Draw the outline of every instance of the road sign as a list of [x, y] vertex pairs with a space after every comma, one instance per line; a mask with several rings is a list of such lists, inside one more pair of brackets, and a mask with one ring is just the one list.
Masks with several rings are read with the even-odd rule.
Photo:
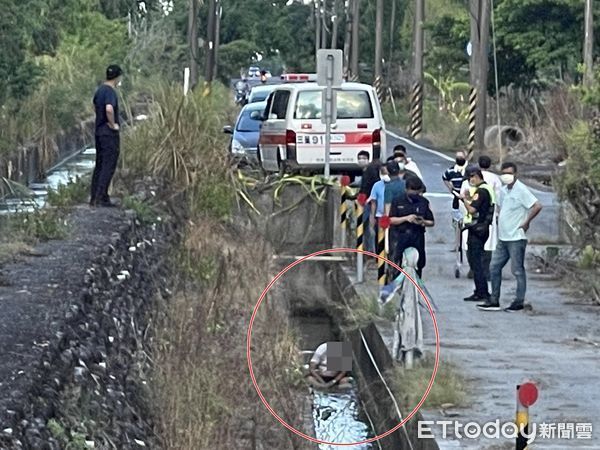
[[466, 46], [466, 52], [469, 57], [472, 55], [472, 45], [471, 41], [469, 41]]
[[326, 87], [323, 97], [321, 120], [326, 126], [325, 143], [325, 162], [324, 175], [327, 179], [330, 175], [330, 159], [331, 137], [331, 125], [335, 123], [337, 115], [336, 106], [336, 96], [333, 89], [341, 87], [343, 79], [343, 52], [338, 49], [321, 49], [317, 51], [317, 85]]
[[[319, 86], [328, 86], [329, 76], [330, 78], [332, 88], [340, 88], [343, 81], [343, 51], [339, 49], [320, 49], [317, 53], [317, 82]], [[328, 70], [332, 71], [330, 75], [328, 75]]]
[[538, 391], [537, 387], [534, 383], [528, 382], [519, 386], [518, 393], [519, 400], [523, 406], [528, 407], [532, 405], [537, 401], [538, 397]]

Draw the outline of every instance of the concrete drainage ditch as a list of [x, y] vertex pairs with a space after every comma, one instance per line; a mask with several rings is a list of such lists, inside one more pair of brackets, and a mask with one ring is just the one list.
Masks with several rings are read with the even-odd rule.
[[[393, 366], [393, 361], [381, 336], [374, 324], [358, 329], [347, 322], [342, 312], [347, 302], [351, 304], [357, 295], [345, 270], [343, 261], [313, 261], [309, 259], [296, 266], [277, 282], [277, 287], [269, 300], [285, 307], [299, 338], [299, 346], [310, 359], [310, 352], [323, 342], [336, 341], [350, 342], [353, 350], [353, 376], [356, 382], [355, 389], [346, 392], [324, 393], [307, 391], [312, 405], [312, 423], [305, 425], [319, 440], [342, 443], [359, 442], [392, 429], [401, 421], [396, 408], [380, 375]], [[418, 412], [409, 422], [399, 429], [376, 442], [348, 447], [355, 450], [382, 449], [406, 450], [415, 449], [439, 449], [434, 440], [430, 439], [418, 441], [417, 436], [417, 422], [421, 417]], [[329, 450], [337, 447], [321, 444], [314, 448]], [[408, 409], [400, 405], [401, 412], [406, 414]], [[286, 264], [282, 261], [282, 269]]]
[[[379, 374], [393, 367], [393, 361], [381, 336], [373, 324], [360, 329], [353, 328], [345, 320], [344, 309], [359, 297], [345, 268], [353, 258], [345, 259], [343, 254], [339, 253], [330, 258], [308, 259], [290, 269], [275, 285], [266, 299], [287, 315], [296, 328], [300, 346], [307, 351], [314, 351], [319, 344], [333, 340], [350, 342], [353, 350], [353, 375], [356, 381], [356, 391], [343, 398], [312, 395], [312, 413], [305, 413], [305, 428], [322, 440], [334, 442], [357, 442], [386, 432], [400, 423], [397, 408]], [[340, 203], [339, 192], [330, 188], [326, 201], [319, 205], [310, 196], [299, 201], [305, 194], [302, 186], [289, 186], [282, 191], [278, 201], [274, 200], [272, 191], [254, 192], [251, 199], [261, 212], [260, 217], [248, 209], [246, 218], [252, 228], [268, 241], [276, 254], [273, 269], [277, 272], [303, 256], [315, 251], [341, 246], [338, 209]], [[402, 427], [385, 437], [368, 445], [345, 447], [356, 450], [376, 449], [413, 450], [438, 450], [438, 446], [434, 439], [417, 440], [417, 425], [422, 416], [418, 413]], [[406, 405], [399, 404], [399, 410], [404, 414], [408, 413]], [[315, 444], [314, 448], [328, 449], [337, 447]], [[291, 210], [288, 205], [297, 205]], [[374, 368], [373, 359], [379, 369]]]

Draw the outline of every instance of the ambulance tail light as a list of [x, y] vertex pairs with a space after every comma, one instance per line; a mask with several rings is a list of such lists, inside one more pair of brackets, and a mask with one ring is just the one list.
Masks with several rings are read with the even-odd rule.
[[372, 141], [373, 159], [379, 159], [381, 155], [381, 134], [382, 130], [383, 129], [379, 128], [375, 130], [374, 129], [372, 136]]
[[289, 130], [286, 130], [286, 147], [287, 159], [290, 160], [296, 160], [296, 133], [292, 130], [287, 129]]

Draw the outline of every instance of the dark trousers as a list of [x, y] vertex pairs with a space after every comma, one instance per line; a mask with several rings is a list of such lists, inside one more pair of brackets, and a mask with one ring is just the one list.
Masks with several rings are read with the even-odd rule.
[[119, 134], [95, 136], [96, 156], [95, 168], [93, 173], [91, 187], [91, 202], [109, 202], [110, 200], [108, 193], [108, 189], [116, 169], [120, 150], [120, 144]]
[[487, 269], [485, 265], [485, 252], [484, 247], [489, 235], [488, 233], [482, 234], [476, 234], [469, 230], [467, 244], [468, 245], [467, 254], [468, 261], [473, 273], [475, 285], [475, 295], [481, 298], [489, 298]]
[[[403, 253], [408, 248], [413, 247], [418, 251], [419, 255], [416, 270], [417, 275], [422, 279], [422, 271], [426, 264], [425, 241], [424, 235], [411, 233], [396, 233], [391, 234], [390, 251], [389, 259], [402, 268]], [[392, 267], [391, 266], [388, 275], [388, 280], [393, 280], [401, 273]]]

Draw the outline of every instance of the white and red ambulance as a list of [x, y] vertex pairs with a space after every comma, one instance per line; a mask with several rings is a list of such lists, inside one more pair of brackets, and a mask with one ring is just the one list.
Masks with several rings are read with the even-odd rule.
[[[287, 79], [270, 94], [263, 116], [258, 149], [258, 158], [263, 168], [269, 172], [296, 170], [318, 173], [323, 171], [325, 159], [325, 125], [321, 122], [322, 97], [325, 88], [313, 83], [300, 81], [311, 81], [308, 76], [289, 74], [285, 77], [297, 77], [299, 82]], [[337, 90], [337, 121], [331, 128], [330, 170], [332, 174], [358, 174], [362, 171], [357, 162], [358, 152], [367, 151], [371, 159], [378, 158], [385, 160], [386, 153], [385, 136], [385, 125], [380, 105], [374, 89], [371, 85], [357, 83], [343, 83], [341, 88]]]

